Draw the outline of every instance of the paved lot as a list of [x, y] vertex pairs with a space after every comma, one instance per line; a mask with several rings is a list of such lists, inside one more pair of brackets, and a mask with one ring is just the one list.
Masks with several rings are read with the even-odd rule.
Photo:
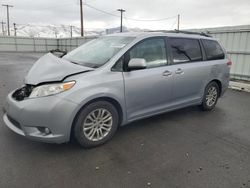
[[[187, 108], [133, 123], [127, 126], [120, 128], [114, 138], [108, 143], [100, 147], [89, 150], [82, 149], [78, 145], [71, 143], [58, 145], [33, 142], [13, 133], [3, 123], [0, 118], [0, 188], [11, 187], [84, 187], [88, 188], [103, 187], [113, 188], [126, 187], [144, 187], [167, 188], [173, 187], [188, 188], [240, 188], [250, 187], [250, 93], [228, 90], [224, 97], [220, 100], [215, 110], [211, 112], [202, 112], [196, 107]], [[24, 76], [33, 63], [42, 54], [24, 54], [0, 53], [0, 108], [2, 108], [7, 93], [22, 84]]]

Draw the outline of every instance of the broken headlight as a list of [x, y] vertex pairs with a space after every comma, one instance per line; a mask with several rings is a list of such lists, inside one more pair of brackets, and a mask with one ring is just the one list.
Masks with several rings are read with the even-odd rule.
[[30, 98], [40, 97], [52, 95], [60, 93], [66, 91], [70, 89], [75, 85], [75, 81], [71, 81], [69, 82], [59, 83], [49, 84], [38, 86], [33, 89], [29, 97]]

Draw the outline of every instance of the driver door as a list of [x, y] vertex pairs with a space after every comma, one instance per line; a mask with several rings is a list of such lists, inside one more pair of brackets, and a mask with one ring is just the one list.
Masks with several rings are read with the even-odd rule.
[[123, 72], [124, 81], [125, 89], [125, 94], [127, 113], [128, 121], [130, 121], [144, 117], [150, 116], [158, 113], [166, 111], [170, 102], [172, 96], [173, 78], [171, 66], [167, 66], [168, 64], [168, 60], [166, 46], [166, 39], [163, 37], [156, 37], [152, 38], [145, 39], [137, 44], [125, 54], [125, 68], [128, 64], [129, 60], [133, 58], [141, 58], [145, 59], [147, 66], [145, 69], [127, 71]]

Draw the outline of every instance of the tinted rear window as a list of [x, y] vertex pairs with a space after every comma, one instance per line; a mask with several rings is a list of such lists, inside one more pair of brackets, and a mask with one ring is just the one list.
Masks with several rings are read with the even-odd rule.
[[198, 61], [202, 61], [202, 55], [200, 45], [198, 40], [196, 39], [175, 38], [170, 38], [170, 42], [173, 58], [173, 63], [180, 63]]
[[217, 41], [209, 40], [205, 40], [203, 39], [202, 41], [205, 51], [207, 59], [207, 60], [211, 60], [224, 59], [225, 57], [225, 55], [221, 47]]

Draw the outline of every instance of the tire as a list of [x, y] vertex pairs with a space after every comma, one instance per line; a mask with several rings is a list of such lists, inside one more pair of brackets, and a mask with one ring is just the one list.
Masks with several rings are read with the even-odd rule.
[[118, 127], [118, 122], [119, 116], [116, 108], [110, 103], [106, 101], [98, 101], [90, 104], [82, 109], [77, 115], [75, 123], [73, 127], [73, 135], [76, 141], [82, 146], [86, 148], [89, 148], [98, 146], [105, 143], [112, 138], [116, 131]]
[[208, 111], [212, 110], [215, 106], [218, 100], [219, 96], [219, 90], [220, 92], [218, 84], [215, 82], [210, 82], [206, 87], [204, 93], [202, 103], [200, 106], [203, 111]]

